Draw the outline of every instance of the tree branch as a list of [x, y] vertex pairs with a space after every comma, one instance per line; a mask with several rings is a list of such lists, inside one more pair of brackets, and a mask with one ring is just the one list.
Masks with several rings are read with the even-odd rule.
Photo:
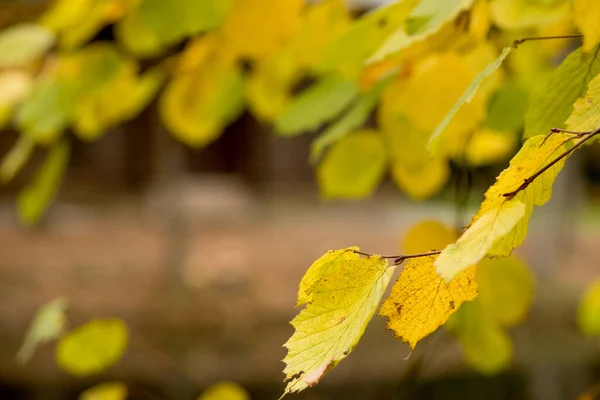
[[547, 40], [564, 39], [580, 38], [584, 36], [581, 34], [572, 34], [570, 35], [545, 36], [533, 37], [527, 37], [514, 40], [513, 44], [513, 48], [518, 48], [518, 46], [526, 42], [531, 41]]
[[515, 195], [524, 190], [537, 178], [553, 166], [558, 162], [567, 157], [579, 147], [592, 138], [600, 133], [600, 128], [595, 129], [594, 131], [586, 132], [579, 132], [569, 131], [557, 128], [552, 128], [550, 135], [558, 132], [574, 134], [576, 138], [581, 138], [581, 140], [575, 144], [572, 148], [568, 149], [559, 155], [538, 171], [532, 175], [524, 179], [524, 181], [518, 188], [513, 191], [504, 194], [502, 195], [510, 200], [515, 197]]
[[[405, 255], [383, 256], [378, 256], [384, 259], [394, 259], [394, 266], [400, 265], [402, 263], [407, 259], [423, 257], [440, 254], [442, 250], [437, 250], [429, 252], [415, 254]], [[375, 255], [373, 254], [367, 253], [353, 250], [353, 252], [360, 255], [370, 257]]]

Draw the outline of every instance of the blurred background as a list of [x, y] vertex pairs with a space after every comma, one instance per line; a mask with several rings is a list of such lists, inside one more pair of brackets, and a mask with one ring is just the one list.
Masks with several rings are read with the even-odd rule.
[[[501, 158], [485, 165], [466, 165], [449, 160], [450, 176], [426, 202], [400, 191], [393, 179], [385, 177], [370, 197], [358, 201], [324, 200], [310, 162], [311, 143], [320, 132], [317, 128], [291, 138], [279, 135], [268, 121], [246, 108], [224, 122], [218, 136], [199, 147], [181, 138], [161, 120], [159, 101], [153, 95], [139, 111], [126, 120], [101, 126], [102, 134], [91, 138], [74, 131], [67, 121], [47, 132], [59, 131], [70, 146], [70, 157], [57, 193], [43, 192], [54, 202], [34, 223], [18, 202], [36, 176], [56, 138], [39, 142], [0, 190], [0, 399], [76, 399], [85, 388], [111, 379], [126, 382], [131, 399], [193, 399], [215, 382], [231, 381], [243, 386], [251, 399], [275, 399], [283, 392], [284, 343], [294, 332], [288, 322], [300, 311], [295, 306], [298, 283], [312, 262], [328, 250], [357, 245], [369, 253], [401, 254], [405, 234], [419, 221], [432, 219], [463, 227], [477, 209], [483, 194], [518, 148], [512, 144]], [[534, 214], [525, 243], [517, 252], [534, 274], [535, 297], [525, 322], [510, 330], [514, 353], [509, 367], [497, 374], [485, 376], [465, 363], [458, 342], [442, 328], [419, 344], [414, 353], [385, 328], [385, 319], [376, 315], [353, 353], [317, 386], [293, 397], [300, 399], [553, 399], [594, 398], [600, 378], [600, 348], [596, 339], [581, 335], [576, 324], [577, 308], [584, 290], [600, 273], [600, 203], [600, 149], [592, 145], [571, 158], [555, 185], [552, 200]], [[118, 364], [97, 375], [77, 379], [63, 371], [56, 364], [53, 345], [41, 346], [27, 364], [19, 365], [14, 359], [39, 307], [60, 296], [69, 300], [65, 323], [69, 330], [94, 318], [121, 318], [131, 331], [127, 350]], [[21, 24], [38, 22], [52, 5], [51, 1], [0, 0], [0, 31]], [[88, 30], [82, 43], [118, 42], [114, 26], [135, 4]], [[0, 135], [0, 155], [8, 155], [34, 122], [21, 122], [17, 114], [16, 124], [6, 123]], [[140, 57], [140, 71], [147, 71], [187, 47], [183, 38], [163, 52]], [[96, 1], [61, 1], [62, 7], [88, 10], [78, 16], [80, 25], [95, 18]], [[347, 1], [345, 7], [357, 18], [385, 1]], [[1, 69], [44, 75], [44, 61]], [[48, 93], [44, 107], [59, 115], [50, 105], [61, 103], [60, 91]], [[84, 44], [58, 45], [47, 51], [71, 53]], [[547, 61], [554, 66], [564, 57], [564, 49]], [[0, 106], [7, 91], [0, 84]], [[109, 97], [108, 103], [118, 102], [118, 96]]]

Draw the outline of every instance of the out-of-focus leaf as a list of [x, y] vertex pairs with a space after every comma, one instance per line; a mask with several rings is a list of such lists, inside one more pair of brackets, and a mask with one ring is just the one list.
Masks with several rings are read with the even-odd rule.
[[600, 59], [597, 55], [595, 50], [589, 55], [584, 54], [583, 49], [579, 48], [571, 53], [552, 73], [547, 83], [532, 95], [529, 108], [525, 117], [525, 127], [524, 138], [529, 138], [537, 135], [549, 133], [552, 127], [565, 128], [565, 122], [573, 110], [573, 105], [578, 98], [584, 95], [589, 82], [600, 73]]
[[92, 387], [86, 390], [79, 395], [79, 400], [124, 400], [128, 397], [128, 392], [127, 388], [125, 384], [120, 382], [107, 382]]
[[406, 234], [400, 251], [405, 254], [416, 254], [429, 252], [435, 250], [441, 250], [449, 244], [455, 242], [458, 237], [458, 233], [441, 222], [434, 220], [424, 220], [411, 227]]
[[26, 64], [40, 58], [47, 51], [51, 48], [54, 43], [55, 38], [52, 32], [42, 26], [33, 24], [20, 24], [6, 29], [0, 32], [0, 68], [14, 67]]
[[477, 266], [477, 278], [479, 286], [479, 296], [477, 301], [481, 303], [482, 311], [503, 327], [511, 327], [522, 321], [527, 314], [533, 300], [534, 290], [533, 276], [525, 264], [513, 256], [500, 259], [483, 259]]
[[543, 1], [503, 0], [492, 0], [490, 4], [491, 14], [494, 23], [503, 29], [511, 30], [540, 28], [550, 24], [559, 20], [570, 10], [570, 0]]
[[322, 124], [333, 118], [349, 105], [352, 100], [358, 95], [358, 87], [355, 82], [333, 76], [327, 77], [297, 96], [283, 111], [281, 115], [277, 118], [275, 126], [278, 133], [282, 135], [289, 136], [316, 129]]
[[492, 322], [481, 308], [477, 298], [477, 300], [463, 304], [454, 316], [454, 320], [450, 323], [452, 327], [451, 332], [458, 337], [466, 361], [471, 366], [481, 373], [487, 375], [493, 375], [507, 368], [512, 360], [513, 347], [510, 338], [507, 333]]
[[269, 0], [232, 0], [231, 11], [223, 23], [222, 32], [224, 43], [228, 50], [239, 57], [246, 58], [260, 58], [272, 53], [277, 50], [299, 30], [302, 19], [302, 11], [306, 3], [302, 0], [273, 1]]
[[97, 319], [80, 326], [61, 339], [56, 349], [56, 359], [59, 366], [64, 370], [75, 376], [82, 377], [98, 373], [110, 367], [120, 360], [127, 346], [129, 333], [127, 327], [121, 319]]
[[365, 15], [353, 23], [347, 31], [336, 40], [326, 49], [320, 62], [315, 65], [316, 70], [323, 72], [338, 72], [348, 78], [353, 79], [359, 76], [365, 61], [398, 26], [403, 23], [419, 0], [400, 0], [379, 8]]
[[30, 325], [24, 341], [16, 357], [17, 361], [21, 364], [27, 363], [31, 358], [37, 347], [58, 338], [63, 333], [65, 322], [65, 312], [67, 305], [67, 300], [61, 297], [53, 300], [44, 305], [39, 309]]
[[9, 122], [16, 106], [24, 100], [33, 88], [33, 78], [29, 73], [18, 70], [8, 70], [0, 72], [0, 129]]
[[468, 9], [472, 4], [474, 0], [447, 0], [443, 1], [435, 0], [421, 0], [412, 11], [402, 26], [395, 25], [396, 29], [388, 36], [382, 44], [366, 62], [369, 63], [380, 61], [388, 55], [399, 51], [408, 47], [414, 43], [423, 40], [430, 35], [436, 32], [444, 23], [453, 19], [462, 11]]
[[398, 160], [394, 162], [391, 167], [391, 176], [396, 185], [408, 195], [412, 199], [418, 201], [424, 200], [434, 195], [440, 191], [448, 181], [450, 174], [450, 169], [447, 161], [442, 159], [437, 158], [415, 162]]
[[593, 0], [573, 0], [574, 13], [573, 18], [579, 29], [584, 35], [584, 41], [583, 48], [585, 52], [591, 51], [596, 45], [600, 43], [600, 25], [597, 23], [600, 19], [600, 2]]
[[514, 150], [517, 139], [516, 134], [495, 131], [487, 129], [481, 129], [473, 133], [468, 143], [464, 153], [464, 158], [468, 165], [477, 167], [506, 161]]
[[387, 158], [383, 142], [379, 133], [371, 130], [362, 130], [349, 135], [334, 144], [329, 150], [317, 168], [317, 178], [321, 193], [326, 199], [334, 199], [338, 198], [349, 199], [362, 198], [371, 194], [376, 188], [384, 176]]
[[578, 309], [577, 320], [579, 328], [584, 334], [597, 336], [600, 335], [600, 280], [596, 280], [590, 284], [582, 298]]
[[[119, 38], [127, 48], [138, 56], [145, 57], [156, 55], [169, 46], [190, 35], [215, 28], [221, 24], [230, 10], [233, 0], [204, 0], [200, 1], [178, 0], [165, 1], [161, 0], [141, 0], [138, 5], [117, 24], [116, 31]], [[252, 29], [245, 25], [243, 29]]]
[[10, 181], [23, 167], [29, 159], [34, 149], [35, 145], [33, 141], [22, 134], [9, 152], [5, 155], [0, 164], [0, 183], [4, 183]]
[[382, 92], [386, 86], [390, 82], [391, 76], [383, 79], [367, 92], [359, 97], [344, 114], [338, 120], [334, 122], [322, 133], [313, 142], [311, 146], [311, 162], [315, 162], [320, 158], [327, 147], [344, 137], [351, 132], [361, 127], [371, 114], [378, 102]]
[[502, 52], [497, 59], [484, 68], [473, 80], [458, 100], [435, 129], [430, 138], [429, 147], [433, 153], [439, 152], [440, 137], [449, 125], [452, 120], [463, 106], [470, 103], [474, 98], [483, 81], [497, 70], [512, 50], [512, 48], [507, 47]]
[[206, 389], [206, 390], [203, 394], [199, 396], [198, 400], [250, 400], [250, 397], [246, 390], [240, 385], [233, 382], [224, 381], [215, 384]]
[[175, 137], [190, 146], [199, 147], [206, 145], [216, 139], [228, 123], [234, 120], [241, 112], [244, 106], [244, 79], [240, 70], [233, 65], [209, 62], [193, 72], [179, 75], [169, 83], [160, 99], [160, 113], [162, 120]]
[[527, 110], [528, 104], [528, 91], [513, 83], [507, 83], [500, 88], [491, 98], [488, 105], [488, 115], [485, 124], [487, 128], [497, 131], [517, 131], [523, 128], [524, 122], [524, 116]]
[[65, 140], [54, 145], [32, 181], [23, 189], [18, 193], [18, 206], [19, 216], [22, 222], [27, 225], [34, 225], [42, 216], [54, 198], [58, 190], [69, 160], [70, 146]]

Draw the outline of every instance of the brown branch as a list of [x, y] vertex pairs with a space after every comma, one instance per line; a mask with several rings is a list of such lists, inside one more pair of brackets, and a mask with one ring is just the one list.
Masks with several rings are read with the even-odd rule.
[[[378, 256], [385, 259], [394, 259], [394, 266], [399, 265], [407, 259], [423, 257], [440, 254], [441, 252], [440, 250], [436, 250], [430, 252], [406, 255], [384, 256]], [[355, 250], [353, 250], [354, 253], [365, 256], [369, 257], [374, 256], [373, 254], [362, 252]]]
[[580, 38], [584, 36], [581, 34], [572, 34], [570, 35], [566, 35], [546, 36], [532, 37], [528, 37], [517, 39], [513, 41], [513, 48], [518, 48], [518, 46], [526, 42], [531, 41], [548, 40], [563, 39], [567, 39]]
[[538, 171], [532, 175], [524, 179], [524, 181], [518, 188], [513, 191], [504, 194], [502, 195], [510, 200], [515, 197], [515, 195], [524, 190], [537, 178], [557, 163], [568, 156], [587, 141], [600, 133], [600, 127], [590, 132], [577, 132], [564, 130], [557, 128], [552, 128], [550, 135], [551, 134], [559, 132], [575, 134], [575, 138], [583, 138], [571, 148], [568, 149], [559, 155]]

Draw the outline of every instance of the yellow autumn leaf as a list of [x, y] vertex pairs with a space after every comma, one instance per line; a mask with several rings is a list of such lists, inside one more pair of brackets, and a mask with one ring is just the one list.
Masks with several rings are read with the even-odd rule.
[[484, 128], [473, 133], [468, 143], [464, 153], [465, 159], [469, 165], [477, 167], [487, 165], [498, 163], [506, 160], [514, 150], [517, 140], [516, 134], [500, 132]]
[[592, 336], [600, 335], [600, 280], [598, 279], [593, 281], [585, 291], [578, 308], [577, 319], [579, 328], [584, 334]]
[[491, 26], [491, 20], [489, 2], [485, 0], [477, 0], [473, 5], [470, 12], [469, 34], [473, 37], [479, 40], [484, 41], [486, 38]]
[[332, 145], [317, 168], [317, 179], [323, 197], [329, 199], [340, 198], [351, 199], [365, 197], [374, 192], [384, 175], [387, 161], [386, 150], [379, 132], [372, 130], [362, 130], [353, 133], [343, 138]]
[[174, 136], [185, 144], [194, 147], [201, 147], [215, 140], [220, 134], [227, 124], [237, 117], [244, 107], [244, 81], [241, 71], [234, 65], [217, 62], [208, 62], [194, 71], [176, 76], [168, 85], [160, 98], [159, 109], [162, 120]]
[[415, 225], [407, 232], [402, 245], [402, 251], [406, 254], [417, 254], [429, 252], [435, 250], [441, 250], [449, 244], [455, 242], [458, 237], [457, 232], [439, 221], [433, 220], [424, 220]]
[[472, 266], [459, 273], [453, 280], [448, 283], [435, 271], [434, 263], [438, 255], [408, 259], [398, 279], [392, 288], [390, 296], [385, 300], [380, 310], [379, 314], [388, 318], [387, 328], [394, 331], [395, 335], [410, 345], [414, 349], [418, 341], [430, 334], [447, 321], [448, 317], [458, 309], [463, 302], [475, 299], [478, 292], [475, 273], [476, 267]]
[[546, 170], [524, 189], [514, 194], [512, 198], [505, 196], [514, 192], [528, 179], [573, 145], [572, 136], [565, 134], [554, 134], [550, 136], [539, 135], [529, 139], [511, 161], [509, 167], [499, 175], [494, 185], [489, 188], [485, 195], [485, 199], [470, 224], [467, 230], [455, 245], [451, 245], [444, 250], [436, 263], [437, 270], [447, 279], [451, 279], [456, 273], [480, 260], [485, 256], [496, 257], [507, 256], [522, 243], [526, 235], [529, 219], [534, 207], [543, 205], [550, 199], [553, 183], [564, 164], [564, 158]]
[[388, 262], [379, 256], [362, 257], [350, 249], [341, 251], [339, 259], [329, 265], [320, 277], [313, 277], [308, 280], [314, 283], [303, 293], [302, 287], [300, 293], [305, 299], [310, 297], [310, 301], [302, 311], [291, 322], [295, 329], [294, 335], [283, 345], [289, 350], [283, 361], [286, 365], [284, 373], [288, 382], [283, 395], [303, 390], [318, 383], [325, 373], [334, 367], [352, 352], [377, 308], [382, 296], [388, 285], [394, 268], [388, 268]]
[[477, 277], [479, 288], [479, 296], [477, 300], [485, 314], [503, 327], [511, 327], [522, 321], [526, 316], [533, 301], [534, 289], [533, 275], [524, 263], [515, 256], [498, 259], [485, 259], [477, 264]]
[[470, 266], [479, 262], [499, 240], [511, 232], [516, 225], [525, 215], [525, 205], [516, 199], [502, 203], [497, 209], [493, 209], [482, 215], [467, 229], [455, 244], [451, 244], [444, 249], [436, 261], [435, 266], [438, 273], [443, 276], [446, 281], [451, 281], [459, 273]]
[[542, 28], [561, 19], [570, 9], [569, 0], [545, 1], [502, 0], [492, 0], [490, 4], [491, 15], [494, 23], [503, 29], [510, 30], [527, 29]]
[[573, 106], [573, 112], [566, 121], [567, 129], [570, 130], [579, 132], [592, 131], [600, 128], [600, 75], [598, 75], [590, 81], [586, 94], [575, 102]]
[[223, 381], [215, 384], [206, 389], [206, 391], [196, 400], [250, 400], [250, 397], [246, 390], [240, 385], [236, 383], [227, 381]]
[[306, 3], [302, 0], [290, 0], [274, 2], [270, 0], [233, 0], [230, 10], [221, 28], [224, 44], [230, 52], [241, 57], [258, 58], [263, 57], [277, 50], [291, 37], [297, 32], [301, 24], [303, 7]]
[[573, 17], [576, 24], [579, 29], [584, 35], [583, 46], [585, 52], [590, 52], [600, 41], [600, 26], [597, 24], [600, 19], [600, 2], [593, 0], [573, 0]]
[[86, 390], [79, 395], [79, 400], [124, 400], [128, 397], [128, 392], [127, 388], [125, 384], [120, 382], [107, 382], [92, 387]]
[[419, 201], [424, 200], [439, 192], [443, 188], [450, 178], [450, 168], [446, 160], [436, 159], [433, 159], [415, 163], [399, 161], [395, 162], [391, 168], [391, 177], [398, 187], [412, 199]]
[[75, 376], [82, 377], [101, 372], [116, 363], [122, 356], [127, 346], [129, 333], [125, 323], [118, 319], [97, 319], [78, 327], [61, 339], [56, 348], [56, 361], [61, 368]]

